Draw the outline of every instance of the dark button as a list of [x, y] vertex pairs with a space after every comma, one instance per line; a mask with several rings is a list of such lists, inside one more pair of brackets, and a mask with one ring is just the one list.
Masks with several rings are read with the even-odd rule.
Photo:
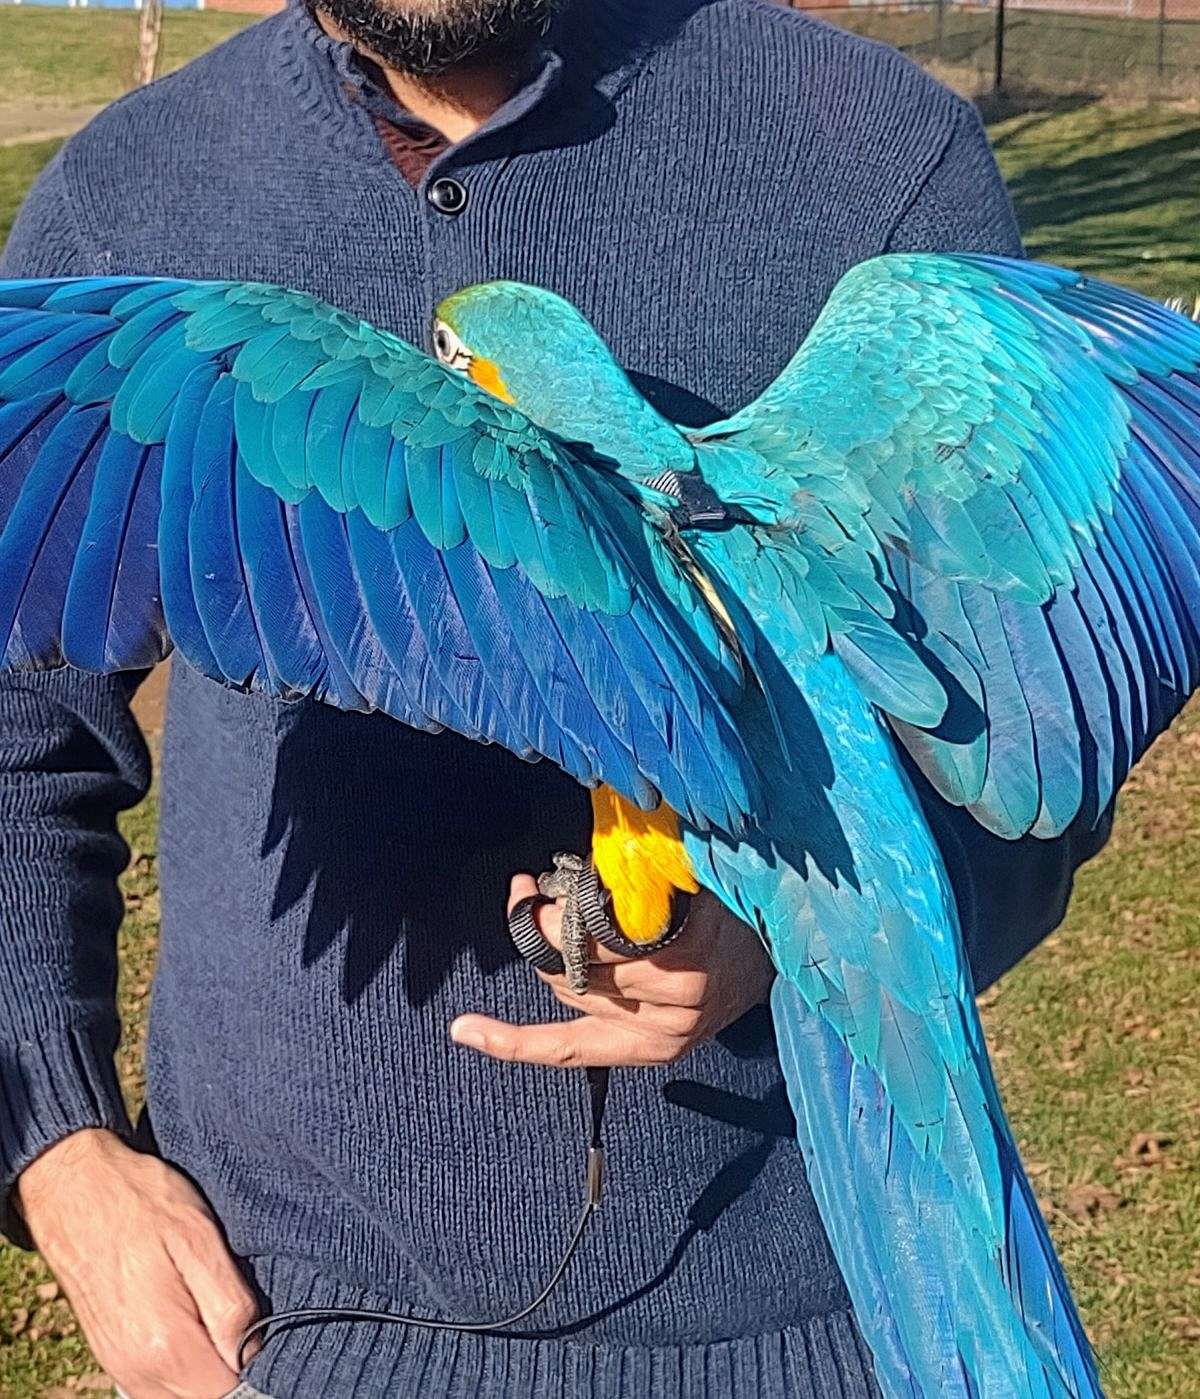
[[467, 191], [463, 184], [453, 178], [440, 178], [432, 183], [428, 191], [429, 202], [441, 213], [452, 216], [461, 213], [466, 207], [468, 200]]

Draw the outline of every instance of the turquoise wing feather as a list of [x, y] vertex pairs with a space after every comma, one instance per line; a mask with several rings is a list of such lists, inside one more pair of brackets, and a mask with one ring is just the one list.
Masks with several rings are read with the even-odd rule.
[[1056, 836], [1079, 815], [1103, 812], [1127, 771], [1200, 682], [1200, 327], [1154, 302], [1054, 267], [978, 256], [889, 256], [856, 267], [839, 283], [807, 341], [777, 381], [747, 409], [697, 435], [701, 468], [719, 496], [756, 514], [765, 527], [738, 541], [771, 641], [797, 661], [832, 644], [941, 794], [1002, 836]]
[[1001, 836], [1052, 835], [1104, 807], [1130, 766], [1197, 685], [1200, 643], [1200, 329], [1151, 302], [1059, 270], [991, 258], [899, 258], [863, 265], [842, 281], [806, 344], [774, 385], [745, 411], [696, 435], [699, 468], [719, 499], [743, 512], [684, 536], [734, 616], [757, 671], [772, 712], [747, 727], [767, 749], [781, 725], [791, 769], [772, 768], [764, 802], [772, 820], [732, 841], [715, 832], [689, 842], [703, 882], [761, 930], [781, 973], [772, 999], [780, 1050], [811, 1182], [886, 1395], [1093, 1396], [1101, 1392], [1090, 1350], [1008, 1128], [983, 1045], [947, 871], [875, 711], [880, 711], [939, 790]]
[[[829, 651], [784, 671], [767, 646], [756, 651], [770, 712], [743, 709], [743, 729], [764, 759], [766, 820], [734, 839], [719, 832], [688, 833], [687, 844], [700, 881], [761, 932], [779, 971], [771, 1001], [779, 1048], [809, 1179], [884, 1393], [890, 1399], [1090, 1399], [1101, 1393], [1091, 1352], [1011, 1135], [988, 1062], [946, 868], [888, 736], [847, 665]], [[738, 603], [747, 582], [735, 557], [711, 552], [709, 566], [742, 631], [748, 626]], [[782, 728], [791, 767], [765, 762]]]
[[682, 575], [665, 590], [666, 551], [612, 467], [540, 430], [522, 415], [402, 341], [304, 295], [263, 285], [104, 278], [0, 284], [0, 657], [10, 669], [64, 664], [106, 671], [152, 665], [173, 644], [200, 670], [227, 683], [290, 697], [310, 695], [347, 708], [377, 708], [420, 728], [444, 727], [554, 761], [585, 784], [606, 781], [643, 805], [664, 798], [696, 820], [737, 827], [752, 804], [753, 771], [728, 711], [742, 687], [738, 660], [712, 628], [689, 630], [672, 598], [693, 585]]

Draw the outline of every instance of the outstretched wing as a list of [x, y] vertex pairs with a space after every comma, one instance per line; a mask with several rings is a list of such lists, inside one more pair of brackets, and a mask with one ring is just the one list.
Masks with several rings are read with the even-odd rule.
[[133, 279], [0, 282], [0, 658], [6, 668], [80, 667], [101, 672], [149, 666], [174, 646], [200, 671], [233, 685], [289, 697], [311, 695], [346, 708], [377, 708], [420, 728], [448, 727], [531, 758], [545, 755], [584, 783], [607, 782], [643, 805], [662, 797], [691, 818], [735, 828], [750, 804], [750, 765], [725, 707], [741, 683], [736, 662], [696, 607], [690, 624], [663, 593], [656, 539], [612, 472], [535, 428], [527, 419], [405, 343], [303, 295], [264, 285]]
[[805, 344], [778, 380], [747, 410], [698, 434], [703, 471], [724, 499], [741, 504], [772, 525], [719, 545], [741, 555], [731, 566], [753, 582], [763, 625], [823, 647], [832, 641], [939, 792], [1002, 837], [1057, 835], [1080, 813], [1101, 813], [1135, 760], [1172, 719], [1200, 679], [1200, 327], [1155, 302], [1050, 266], [984, 256], [890, 256], [860, 265], [841, 280]]

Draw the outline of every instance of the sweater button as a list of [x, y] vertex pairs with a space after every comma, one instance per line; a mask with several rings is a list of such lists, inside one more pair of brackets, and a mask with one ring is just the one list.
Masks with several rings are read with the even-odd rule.
[[440, 213], [450, 216], [456, 216], [464, 210], [468, 201], [468, 194], [465, 186], [456, 179], [444, 177], [433, 182], [426, 193], [430, 204]]

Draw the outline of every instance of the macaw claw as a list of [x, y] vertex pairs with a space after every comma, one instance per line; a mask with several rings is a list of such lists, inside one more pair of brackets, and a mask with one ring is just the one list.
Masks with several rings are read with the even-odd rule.
[[[592, 857], [585, 858], [573, 852], [558, 852], [554, 857], [554, 868], [538, 876], [539, 893], [519, 901], [509, 913], [509, 935], [524, 959], [533, 966], [552, 975], [565, 975], [570, 989], [577, 994], [586, 994], [589, 981], [589, 938], [627, 957], [643, 956], [659, 950], [677, 937], [686, 921], [686, 914], [673, 920], [669, 933], [648, 946], [631, 942], [614, 922], [609, 894], [597, 875]], [[561, 936], [562, 953], [548, 942], [536, 924], [536, 909], [561, 898], [565, 899]]]
[[607, 919], [599, 893], [599, 883], [590, 858], [586, 859], [573, 852], [557, 852], [554, 857], [554, 869], [542, 873], [538, 880], [539, 890], [544, 898], [565, 898], [561, 931], [562, 949], [561, 956], [569, 989], [577, 994], [585, 994], [588, 988], [589, 976], [589, 917], [593, 896], [595, 904], [594, 912]]

